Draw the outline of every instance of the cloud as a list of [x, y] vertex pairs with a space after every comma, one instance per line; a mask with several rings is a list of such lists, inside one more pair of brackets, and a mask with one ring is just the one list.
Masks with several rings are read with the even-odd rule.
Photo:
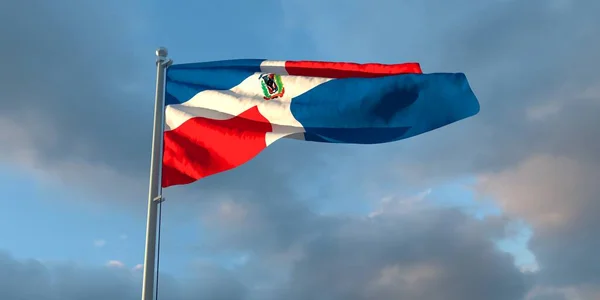
[[107, 240], [101, 239], [97, 239], [93, 241], [93, 245], [96, 247], [100, 247], [98, 248], [105, 246], [107, 242], [105, 241]]
[[496, 224], [479, 223], [454, 211], [425, 211], [415, 214], [404, 215], [400, 217], [393, 215], [381, 215], [372, 220], [341, 221], [329, 231], [324, 232], [307, 244], [304, 256], [293, 265], [290, 293], [292, 299], [303, 299], [326, 295], [331, 299], [396, 299], [403, 297], [414, 299], [520, 299], [529, 288], [528, 277], [517, 270], [510, 256], [497, 250], [490, 238], [500, 231]]
[[111, 267], [117, 268], [121, 268], [125, 267], [125, 264], [123, 262], [116, 260], [109, 260], [106, 264], [106, 266]]
[[[501, 251], [495, 245], [492, 239], [505, 237], [506, 220], [496, 218], [477, 220], [451, 209], [436, 208], [424, 204], [414, 203], [416, 213], [399, 214], [395, 211], [384, 211], [373, 217], [364, 216], [344, 217], [319, 215], [308, 211], [305, 216], [284, 215], [287, 206], [280, 206], [262, 214], [264, 224], [282, 224], [282, 219], [297, 226], [297, 230], [286, 230], [290, 235], [287, 242], [276, 241], [281, 237], [276, 234], [254, 235], [255, 241], [246, 240], [228, 244], [230, 250], [247, 252], [240, 264], [239, 255], [235, 256], [237, 264], [228, 270], [209, 262], [190, 263], [190, 277], [161, 275], [160, 291], [172, 299], [196, 299], [201, 296], [217, 299], [303, 299], [321, 297], [328, 299], [395, 299], [402, 297], [428, 299], [520, 299], [527, 293], [531, 284], [528, 275], [519, 271], [510, 255]], [[27, 288], [19, 288], [33, 282], [30, 278], [43, 277], [46, 286], [38, 292], [62, 299], [109, 297], [116, 300], [139, 297], [139, 265], [130, 271], [121, 261], [109, 261], [104, 268], [93, 268], [68, 264], [50, 264], [34, 261], [28, 262], [39, 267], [32, 270], [24, 262], [5, 255], [0, 260], [0, 282], [4, 282], [3, 274], [22, 274], [26, 268], [30, 273], [12, 281], [14, 288], [8, 290], [0, 289], [0, 297], [10, 299], [16, 295], [27, 300]], [[234, 221], [229, 231], [219, 234], [217, 242], [238, 236], [240, 230], [247, 227], [254, 228], [255, 218]], [[261, 204], [247, 203], [249, 211], [262, 210]], [[214, 213], [221, 211], [222, 207], [215, 207]], [[106, 286], [113, 286], [106, 292]]]
[[378, 208], [374, 211], [369, 214], [369, 217], [375, 217], [385, 213], [407, 214], [416, 213], [415, 209], [423, 208], [423, 204], [422, 201], [431, 193], [432, 189], [428, 189], [420, 193], [415, 196], [402, 199], [397, 199], [394, 197], [387, 197], [382, 200]]
[[[215, 13], [199, 19], [197, 14], [190, 16], [196, 23], [192, 26], [188, 23], [191, 19], [177, 17], [158, 26], [151, 19], [164, 8], [144, 5], [137, 1], [123, 1], [111, 0], [101, 4], [89, 1], [76, 3], [58, 2], [51, 5], [40, 0], [38, 5], [29, 5], [19, 2], [6, 4], [0, 13], [0, 34], [10, 47], [0, 47], [0, 55], [10, 58], [0, 70], [0, 132], [0, 150], [4, 161], [25, 169], [37, 178], [67, 187], [71, 190], [84, 190], [87, 200], [113, 200], [123, 206], [140, 199], [136, 204], [143, 203], [147, 190], [152, 117], [154, 85], [153, 51], [159, 40], [175, 49], [180, 48], [178, 61], [224, 55], [230, 51], [238, 51], [222, 59], [253, 53], [258, 57], [266, 55], [278, 55], [282, 49], [294, 49], [295, 45], [306, 47], [311, 45], [310, 39], [294, 40], [294, 34], [277, 36], [281, 43], [276, 49], [267, 44], [255, 42], [262, 38], [262, 33], [245, 26], [219, 26], [219, 32], [205, 32], [204, 39], [210, 39], [220, 47], [206, 47], [205, 43], [196, 48], [190, 48], [192, 41], [171, 40], [172, 34], [186, 28], [208, 28], [221, 21]], [[190, 187], [168, 190], [169, 197], [195, 200], [196, 190], [203, 189], [209, 196], [229, 194], [223, 190], [248, 190], [261, 181], [269, 181], [273, 187], [293, 180], [289, 170], [298, 170], [309, 165], [318, 165], [323, 157], [334, 149], [324, 149], [315, 156], [314, 151], [303, 151], [311, 146], [286, 143], [276, 146], [278, 151], [269, 151], [232, 175], [221, 176]], [[270, 14], [271, 20], [282, 19], [279, 4], [268, 5], [264, 6], [247, 5], [247, 11], [236, 20], [254, 23], [253, 15]], [[184, 6], [173, 5], [180, 15], [194, 12], [221, 9], [220, 5], [205, 3], [197, 10], [189, 9], [196, 5], [189, 2]], [[239, 48], [239, 40], [230, 36], [246, 36], [249, 42], [247, 47]], [[113, 192], [110, 197], [103, 196], [108, 185]], [[193, 58], [185, 58], [186, 52], [195, 54]], [[298, 171], [298, 176], [307, 176]]]
[[540, 265], [539, 281], [546, 286], [552, 286], [563, 289], [572, 288], [587, 288], [600, 284], [600, 264], [591, 259], [600, 247], [600, 243], [593, 237], [597, 234], [591, 229], [600, 226], [599, 215], [600, 205], [597, 201], [600, 189], [596, 183], [600, 177], [599, 164], [590, 165], [572, 158], [541, 155], [528, 158], [515, 167], [501, 172], [489, 174], [477, 185], [482, 193], [495, 197], [508, 214], [525, 219], [531, 224], [534, 234], [529, 244]]
[[[446, 299], [594, 299], [600, 267], [593, 260], [599, 246], [592, 230], [598, 227], [597, 189], [600, 118], [598, 60], [600, 49], [597, 1], [473, 1], [382, 1], [362, 2], [301, 0], [268, 6], [272, 24], [281, 24], [276, 43], [241, 48], [231, 36], [262, 37], [246, 26], [239, 31], [223, 28], [206, 32], [215, 38], [213, 53], [223, 50], [230, 56], [243, 54], [286, 55], [282, 50], [303, 47], [306, 58], [394, 62], [419, 59], [427, 71], [465, 71], [483, 105], [479, 116], [408, 141], [374, 147], [310, 144], [292, 141], [277, 144], [243, 167], [169, 192], [187, 211], [202, 211], [203, 225], [213, 230], [197, 252], [245, 254], [244, 263], [231, 272], [214, 266], [200, 266], [209, 277], [189, 285], [165, 276], [165, 286], [183, 286], [170, 290], [174, 300], [196, 295], [226, 299], [263, 298], [393, 299], [397, 298]], [[48, 4], [39, 0], [36, 5], [13, 2], [0, 12], [0, 35], [12, 46], [0, 48], [1, 56], [10, 58], [0, 70], [0, 100], [0, 122], [0, 149], [4, 159], [30, 169], [35, 174], [100, 188], [109, 184], [124, 191], [123, 199], [145, 194], [152, 105], [140, 105], [152, 97], [153, 70], [148, 49], [137, 49], [148, 42], [138, 30], [147, 10], [133, 2], [104, 1], [102, 10], [88, 2]], [[523, 218], [535, 231], [529, 245], [540, 265], [539, 273], [522, 274], [508, 255], [497, 250], [489, 238], [501, 238], [506, 219], [477, 221], [451, 210], [439, 210], [418, 201], [398, 203], [400, 189], [425, 190], [446, 179], [478, 175], [485, 180], [476, 185], [479, 192], [498, 201], [506, 210], [505, 218]], [[42, 264], [3, 258], [7, 280], [1, 280], [0, 299], [52, 296], [61, 299], [75, 299], [98, 294], [104, 299], [137, 299], [139, 289], [129, 270], [56, 269]], [[388, 195], [394, 195], [371, 217], [332, 217], [315, 213], [322, 205], [368, 203]], [[168, 30], [191, 25], [179, 15]], [[198, 13], [189, 7], [175, 5], [179, 12]], [[205, 15], [218, 10], [214, 2]], [[200, 29], [212, 24], [204, 17]], [[172, 41], [182, 47], [190, 43]], [[43, 288], [32, 289], [34, 282]]]
[[[114, 261], [106, 267], [98, 267], [82, 266], [69, 263], [45, 263], [35, 260], [18, 260], [3, 252], [0, 252], [0, 299], [21, 299], [25, 300], [44, 299], [76, 300], [81, 299], [98, 300], [103, 299], [126, 300], [139, 299], [141, 291], [141, 274], [121, 267], [121, 263]], [[232, 300], [243, 299], [244, 289], [227, 272], [207, 266], [198, 266], [197, 271], [200, 276], [177, 282], [167, 274], [161, 275], [162, 280], [160, 284], [159, 296], [177, 300], [190, 300], [210, 295], [211, 299]]]
[[441, 160], [428, 153], [419, 152], [431, 160], [431, 164], [418, 166], [424, 175], [441, 170], [445, 172], [462, 170], [481, 174], [477, 188], [484, 197], [492, 197], [503, 207], [507, 215], [525, 220], [532, 228], [533, 234], [529, 246], [540, 266], [535, 279], [539, 286], [539, 299], [554, 297], [568, 299], [595, 299], [598, 293], [599, 266], [590, 260], [600, 245], [592, 237], [599, 218], [598, 196], [600, 191], [595, 183], [595, 178], [600, 178], [598, 153], [600, 145], [595, 137], [600, 134], [600, 94], [597, 90], [600, 80], [596, 70], [600, 65], [594, 57], [600, 48], [600, 43], [588, 36], [599, 34], [600, 22], [590, 14], [599, 7], [596, 1], [571, 1], [558, 9], [550, 3], [527, 1], [490, 5], [490, 10], [496, 5], [496, 13], [476, 16], [470, 21], [478, 26], [456, 35], [449, 35], [455, 41], [447, 61], [467, 66], [485, 108], [473, 125], [463, 132], [475, 142], [466, 144], [459, 143]]
[[58, 299], [73, 300], [82, 298], [89, 299], [135, 299], [140, 297], [134, 292], [139, 280], [125, 271], [117, 269], [99, 268], [84, 268], [70, 264], [63, 264], [57, 265], [47, 264], [34, 260], [17, 260], [3, 252], [0, 257], [0, 299]]
[[[599, 190], [594, 179], [600, 178], [598, 153], [600, 146], [596, 137], [600, 134], [600, 95], [597, 91], [600, 79], [596, 71], [600, 64], [594, 57], [600, 49], [600, 42], [589, 37], [600, 33], [600, 21], [590, 12], [598, 9], [598, 1], [570, 1], [559, 9], [550, 3], [530, 1], [507, 3], [499, 6], [496, 13], [471, 21], [478, 24], [477, 29], [468, 31], [455, 41], [462, 43], [453, 53], [462, 53], [462, 57], [454, 56], [451, 61], [466, 64], [481, 81], [480, 96], [486, 102], [481, 107], [487, 107], [471, 130], [465, 132], [478, 142], [458, 146], [454, 149], [463, 157], [452, 156], [458, 162], [483, 175], [478, 187], [484, 196], [491, 196], [503, 207], [508, 215], [524, 219], [534, 230], [529, 246], [540, 266], [536, 280], [544, 289], [555, 291], [548, 295], [564, 295], [565, 299], [595, 299], [598, 292], [599, 266], [590, 259], [600, 246], [592, 236], [600, 218], [598, 203]], [[432, 158], [435, 163], [445, 163]]]
[[[596, 264], [590, 261], [599, 246], [593, 237], [600, 211], [597, 206], [599, 192], [594, 180], [598, 177], [600, 145], [596, 137], [600, 135], [600, 98], [597, 54], [600, 50], [600, 42], [593, 37], [600, 34], [600, 22], [593, 12], [600, 8], [598, 1], [560, 1], [509, 1], [479, 2], [466, 0], [450, 4], [442, 1], [398, 2], [394, 4], [382, 1], [375, 5], [353, 4], [336, 19], [326, 8], [315, 13], [311, 8], [317, 4], [310, 1], [287, 1], [289, 25], [303, 27], [322, 40], [321, 49], [335, 58], [340, 45], [347, 47], [342, 59], [366, 59], [390, 61], [420, 60], [426, 71], [450, 70], [466, 72], [482, 104], [481, 114], [472, 119], [396, 145], [384, 145], [373, 151], [357, 150], [351, 159], [353, 168], [366, 155], [385, 158], [368, 160], [371, 172], [360, 181], [362, 186], [372, 183], [385, 190], [387, 181], [396, 180], [396, 187], [428, 188], [443, 179], [477, 175], [485, 179], [477, 187], [484, 197], [491, 197], [506, 209], [509, 216], [523, 219], [532, 226], [534, 233], [529, 245], [540, 264], [540, 270], [535, 276], [540, 288], [550, 291], [538, 297], [563, 297], [567, 299], [593, 299], [597, 292], [598, 272]], [[450, 6], [461, 7], [460, 12]]]
[[[124, 180], [123, 185], [130, 183], [129, 177], [136, 176], [146, 168], [140, 158], [147, 156], [151, 124], [151, 105], [143, 105], [142, 99], [152, 97], [152, 90], [144, 91], [133, 87], [152, 80], [152, 62], [146, 68], [142, 63], [146, 59], [134, 52], [142, 53], [136, 44], [142, 45], [134, 19], [127, 13], [134, 1], [106, 1], [101, 5], [106, 9], [97, 9], [97, 5], [87, 2], [49, 4], [44, 1], [36, 1], [35, 5], [18, 2], [7, 3], [0, 13], [0, 35], [8, 47], [1, 47], [0, 54], [6, 58], [5, 65], [0, 72], [0, 124], [4, 125], [0, 131], [0, 149], [4, 153], [3, 160], [24, 166], [32, 170], [44, 170], [55, 178], [82, 183], [81, 177], [87, 180], [98, 179], [105, 182], [112, 177], [113, 184], [119, 184], [119, 179]], [[138, 16], [146, 10], [138, 9]], [[152, 52], [146, 57], [152, 61]]]
[[[453, 209], [435, 207], [428, 202], [412, 201], [409, 210], [400, 209], [407, 199], [383, 200], [377, 214], [367, 213], [363, 216], [348, 216], [322, 215], [306, 209], [306, 205], [288, 199], [284, 204], [246, 201], [242, 198], [234, 200], [226, 199], [221, 204], [205, 209], [206, 217], [202, 217], [211, 235], [198, 250], [199, 254], [219, 253], [236, 260], [245, 252], [244, 263], [234, 266], [235, 275], [248, 287], [253, 299], [305, 299], [310, 298], [339, 299], [396, 299], [400, 297], [429, 299], [522, 299], [532, 285], [532, 277], [522, 272], [516, 267], [512, 256], [499, 250], [493, 240], [507, 238], [505, 229], [509, 221], [493, 216], [480, 222]], [[411, 199], [423, 197], [426, 193], [420, 193]]]
[[[288, 22], [309, 31], [322, 42], [319, 46], [334, 59], [386, 61], [394, 62], [412, 60], [421, 61], [426, 72], [449, 71], [466, 73], [482, 104], [482, 110], [476, 117], [404, 142], [381, 146], [374, 152], [387, 159], [371, 169], [396, 167], [402, 175], [401, 180], [419, 179], [423, 181], [500, 169], [523, 159], [532, 153], [547, 149], [554, 151], [579, 151], [596, 149], [595, 139], [591, 139], [597, 128], [598, 100], [597, 88], [600, 78], [596, 71], [599, 65], [595, 57], [600, 48], [600, 42], [592, 37], [598, 34], [598, 22], [592, 12], [597, 9], [598, 3], [592, 0], [572, 1], [559, 9], [550, 1], [494, 1], [480, 2], [469, 0], [450, 3], [432, 0], [415, 2], [399, 1], [377, 1], [378, 5], [356, 2], [334, 17], [328, 9], [313, 11], [316, 1], [286, 1]], [[570, 144], [578, 140], [588, 143], [588, 147], [577, 149]], [[360, 149], [354, 158], [363, 156], [368, 151]], [[526, 114], [536, 116], [540, 121], [532, 122]], [[335, 1], [327, 4], [337, 6]]]

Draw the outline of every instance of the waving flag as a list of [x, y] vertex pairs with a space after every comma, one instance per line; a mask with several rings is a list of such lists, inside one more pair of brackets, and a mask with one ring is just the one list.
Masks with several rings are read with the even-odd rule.
[[479, 104], [463, 73], [444, 73], [422, 74], [419, 64], [413, 63], [387, 65], [299, 61], [239, 60], [173, 65], [168, 69], [166, 78], [164, 147], [162, 181], [163, 187], [191, 183], [201, 178], [237, 167], [250, 160], [272, 143], [281, 138], [291, 138], [317, 142], [367, 144], [391, 142], [421, 134], [477, 114], [479, 110]]

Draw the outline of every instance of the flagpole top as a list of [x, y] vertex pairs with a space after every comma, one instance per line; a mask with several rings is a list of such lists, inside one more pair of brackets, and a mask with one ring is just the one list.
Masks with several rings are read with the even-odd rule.
[[167, 58], [168, 52], [168, 50], [164, 47], [159, 47], [156, 51], [156, 63], [160, 65], [161, 67], [168, 68], [173, 62], [171, 59]]
[[165, 60], [167, 58], [168, 52], [167, 48], [164, 47], [160, 47], [156, 50], [156, 54], [157, 58], [161, 60]]

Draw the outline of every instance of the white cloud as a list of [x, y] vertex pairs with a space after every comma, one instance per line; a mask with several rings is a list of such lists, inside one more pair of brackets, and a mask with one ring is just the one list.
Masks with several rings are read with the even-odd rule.
[[522, 266], [525, 271], [535, 271], [537, 280], [546, 287], [533, 293], [532, 299], [539, 299], [567, 291], [571, 291], [569, 295], [565, 294], [565, 299], [597, 299], [579, 295], [592, 295], [599, 290], [589, 288], [589, 285], [597, 285], [600, 279], [600, 263], [590, 258], [597, 254], [599, 244], [595, 238], [597, 234], [590, 228], [597, 228], [600, 224], [598, 217], [600, 187], [597, 182], [600, 175], [598, 164], [571, 157], [546, 155], [533, 155], [514, 166], [498, 172], [488, 174], [479, 184], [479, 190], [495, 199], [504, 209], [506, 215], [522, 218], [531, 226], [533, 233], [528, 245], [540, 265]]
[[548, 102], [543, 104], [530, 107], [527, 111], [527, 116], [530, 120], [535, 121], [540, 121], [545, 119], [551, 116], [558, 114], [562, 108], [562, 104], [555, 102]]
[[106, 264], [106, 266], [110, 267], [121, 268], [125, 267], [125, 264], [123, 262], [116, 260], [109, 260]]
[[525, 160], [515, 167], [503, 171], [482, 176], [479, 185], [479, 191], [494, 197], [499, 205], [507, 212], [525, 218], [538, 230], [547, 230], [573, 223], [586, 208], [588, 199], [580, 195], [594, 186], [595, 170], [591, 170], [577, 161], [567, 157], [557, 157], [549, 155], [535, 155]]
[[431, 263], [418, 263], [414, 265], [402, 266], [395, 265], [386, 267], [382, 269], [380, 275], [374, 283], [377, 285], [390, 286], [396, 285], [400, 282], [404, 282], [409, 285], [413, 286], [423, 281], [432, 280], [442, 274], [443, 268]]
[[93, 245], [96, 247], [104, 247], [106, 245], [107, 241], [103, 239], [97, 239], [93, 241]]
[[380, 202], [378, 207], [372, 212], [368, 216], [372, 218], [384, 214], [401, 214], [414, 213], [414, 209], [422, 209], [427, 207], [421, 203], [425, 199], [431, 194], [432, 190], [430, 188], [426, 190], [410, 197], [403, 198], [399, 197], [390, 196], [383, 198]]

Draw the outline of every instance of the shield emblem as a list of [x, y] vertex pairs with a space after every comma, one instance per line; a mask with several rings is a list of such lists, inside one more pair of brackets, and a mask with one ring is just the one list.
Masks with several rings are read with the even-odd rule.
[[284, 93], [284, 89], [282, 80], [280, 75], [274, 74], [263, 74], [259, 76], [259, 79], [262, 87], [264, 99], [267, 100], [282, 97]]

